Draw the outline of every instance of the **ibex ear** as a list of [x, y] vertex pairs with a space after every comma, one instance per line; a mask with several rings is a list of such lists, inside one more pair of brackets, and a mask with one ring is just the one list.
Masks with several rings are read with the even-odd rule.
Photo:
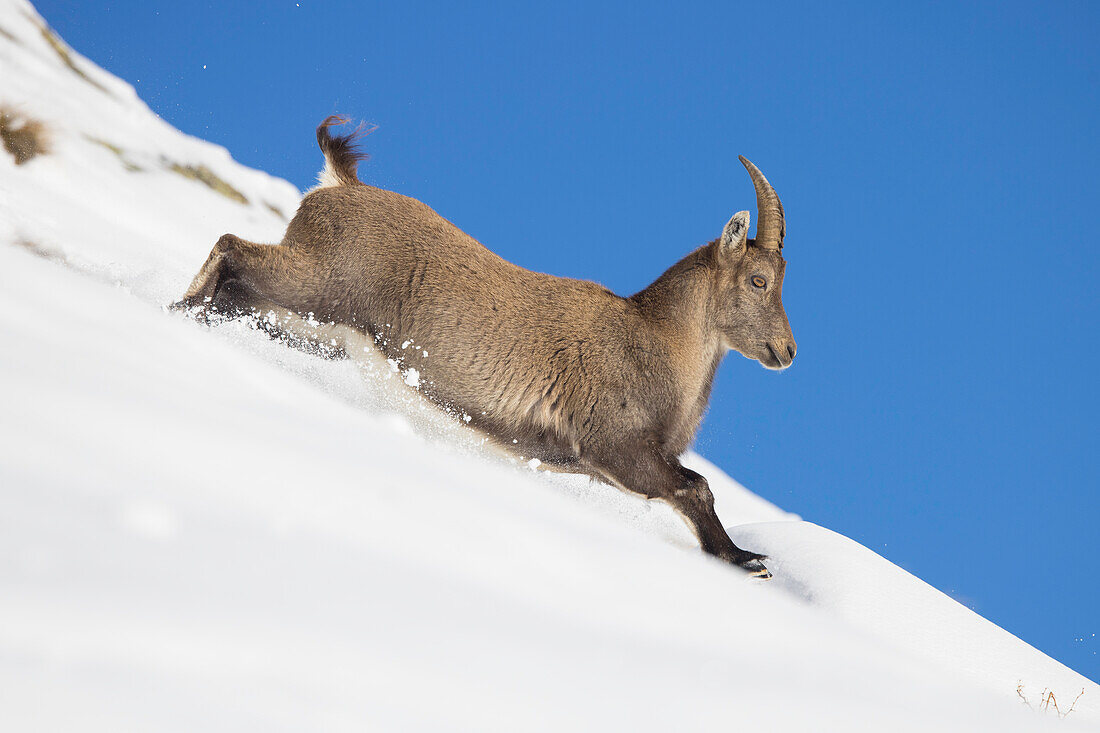
[[723, 254], [734, 257], [740, 257], [745, 251], [747, 244], [747, 237], [750, 221], [750, 215], [748, 211], [740, 211], [733, 216], [725, 226], [720, 241], [720, 250]]

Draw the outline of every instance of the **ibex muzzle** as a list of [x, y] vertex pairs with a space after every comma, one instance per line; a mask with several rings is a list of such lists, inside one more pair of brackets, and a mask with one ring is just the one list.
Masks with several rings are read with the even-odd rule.
[[789, 367], [797, 350], [782, 303], [784, 217], [779, 198], [755, 165], [742, 158], [756, 188], [759, 220], [756, 239], [748, 239], [749, 212], [736, 213], [716, 240], [690, 253], [644, 290], [625, 299], [594, 283], [532, 272], [501, 259], [420, 201], [362, 184], [357, 177], [356, 134], [332, 138], [327, 128], [345, 121], [332, 116], [318, 128], [318, 140], [326, 160], [319, 187], [305, 196], [280, 245], [257, 244], [224, 234], [176, 307], [233, 314], [276, 307], [357, 328], [372, 336], [386, 356], [418, 371], [420, 388], [430, 399], [469, 417], [471, 424], [507, 448], [559, 470], [584, 473], [647, 497], [667, 501], [685, 518], [706, 552], [767, 578], [762, 556], [740, 549], [731, 541], [715, 513], [712, 495], [704, 477], [682, 466], [678, 459], [692, 440], [705, 410], [717, 364], [730, 348], [775, 370]]

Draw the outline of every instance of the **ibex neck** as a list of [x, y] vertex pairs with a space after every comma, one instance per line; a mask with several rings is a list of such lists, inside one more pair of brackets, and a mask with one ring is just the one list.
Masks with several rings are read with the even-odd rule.
[[706, 341], [716, 340], [709, 318], [713, 266], [711, 261], [712, 251], [710, 247], [704, 246], [692, 252], [671, 267], [650, 285], [630, 298], [654, 324], [691, 329]]
[[685, 450], [692, 440], [708, 403], [715, 372], [725, 349], [713, 318], [714, 306], [715, 269], [712, 260], [713, 248], [703, 247], [693, 252], [674, 265], [652, 284], [630, 298], [654, 333], [659, 344], [663, 344], [667, 361], [664, 366], [669, 369], [679, 398], [663, 418], [668, 432], [664, 437], [665, 447], [676, 455]]

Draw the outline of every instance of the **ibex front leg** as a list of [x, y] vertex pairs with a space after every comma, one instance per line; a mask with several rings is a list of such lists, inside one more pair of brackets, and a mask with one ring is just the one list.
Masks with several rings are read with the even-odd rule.
[[621, 488], [669, 503], [684, 519], [695, 534], [705, 552], [745, 569], [752, 575], [766, 579], [772, 576], [763, 563], [765, 556], [741, 549], [731, 540], [715, 513], [713, 496], [705, 477], [682, 466], [677, 459], [663, 456], [656, 448], [648, 446], [633, 450], [617, 446], [618, 450], [606, 452], [598, 466], [599, 472]]

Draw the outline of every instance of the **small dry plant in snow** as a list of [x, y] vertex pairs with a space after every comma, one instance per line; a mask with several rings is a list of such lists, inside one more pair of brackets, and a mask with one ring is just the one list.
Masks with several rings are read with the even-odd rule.
[[30, 117], [6, 105], [0, 105], [0, 137], [4, 148], [14, 157], [16, 165], [22, 165], [37, 156], [48, 153], [50, 149], [49, 133], [45, 123]]
[[1061, 720], [1073, 712], [1077, 702], [1084, 693], [1084, 687], [1077, 695], [1066, 710], [1062, 711], [1059, 707], [1057, 700], [1053, 691], [1046, 688], [1042, 690], [1037, 704], [1034, 706], [1024, 693], [1024, 686], [1021, 681], [1017, 686], [1016, 691], [1018, 696], [1025, 705], [1031, 709], [1046, 712], [1053, 710]]

